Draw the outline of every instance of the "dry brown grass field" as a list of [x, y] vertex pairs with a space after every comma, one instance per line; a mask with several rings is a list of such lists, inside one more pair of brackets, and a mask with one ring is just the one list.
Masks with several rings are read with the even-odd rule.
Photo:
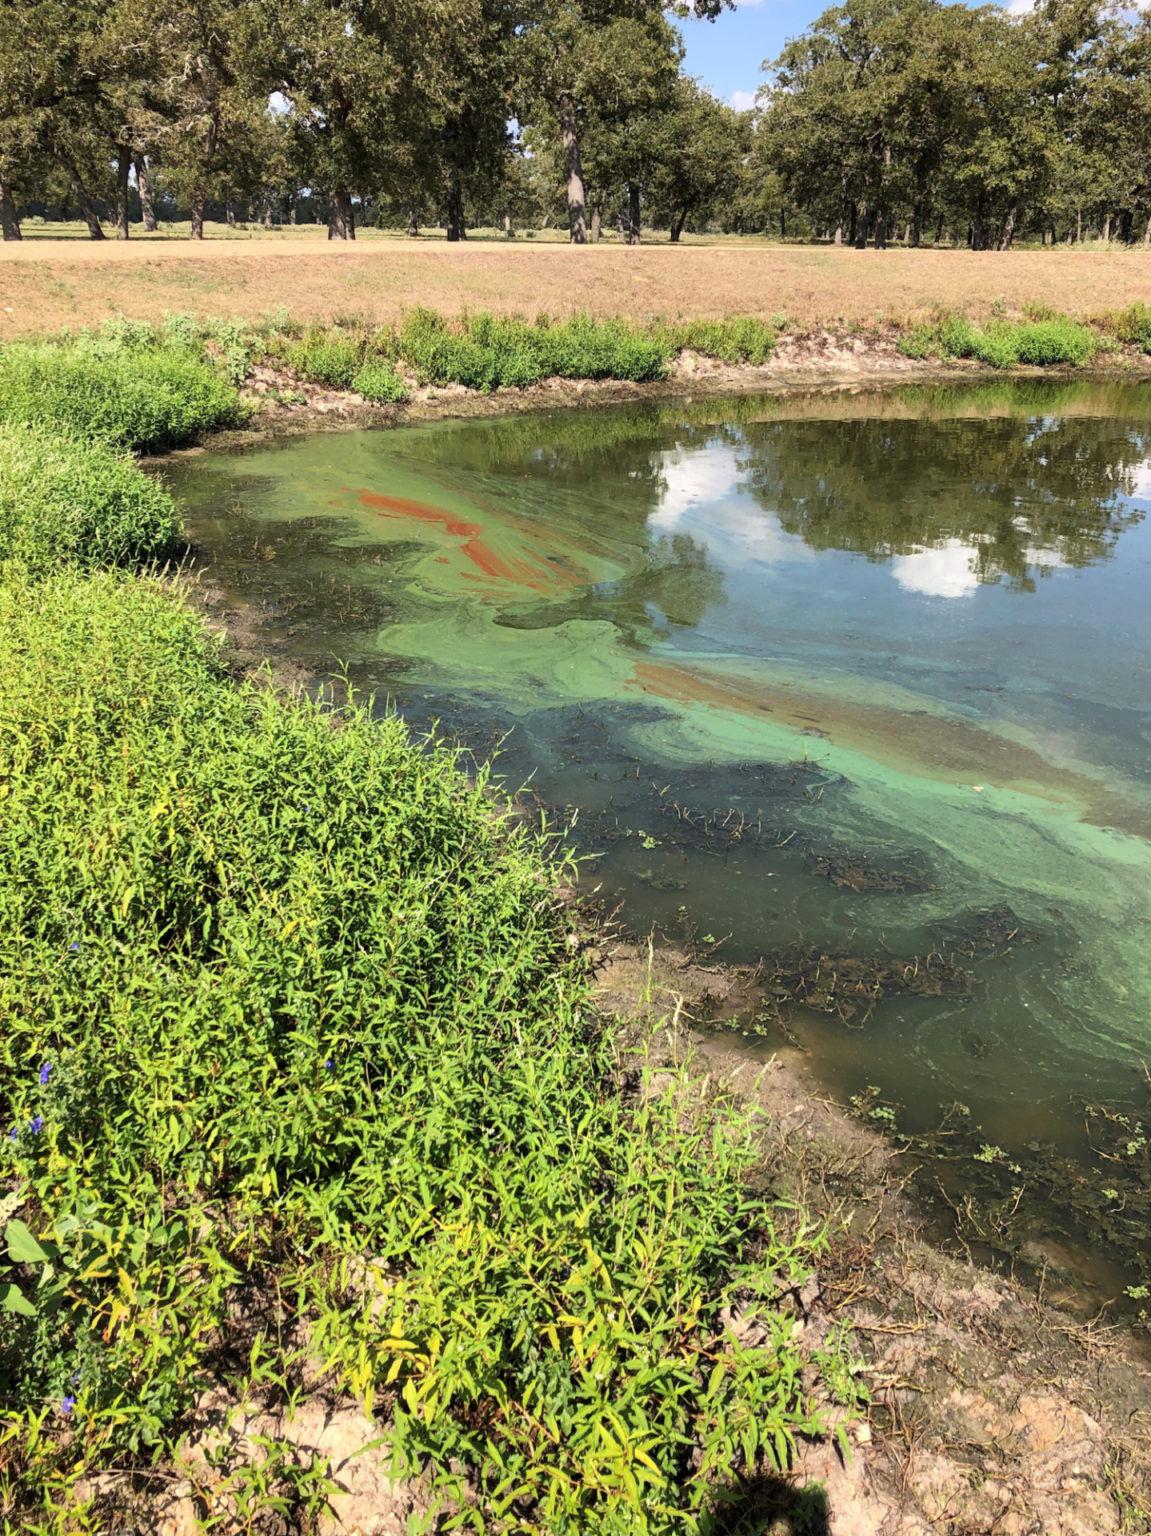
[[168, 312], [253, 319], [284, 306], [299, 320], [357, 317], [375, 323], [394, 319], [415, 303], [454, 313], [462, 308], [561, 315], [585, 309], [598, 316], [714, 317], [733, 314], [782, 315], [800, 327], [915, 320], [942, 306], [964, 310], [974, 318], [1038, 303], [1084, 317], [1151, 299], [1151, 250], [1081, 247], [974, 254], [966, 251], [893, 249], [883, 252], [733, 241], [627, 247], [612, 242], [581, 248], [540, 241], [479, 239], [455, 246], [433, 237], [415, 241], [374, 234], [346, 247], [305, 232], [234, 239], [188, 240], [134, 237], [126, 243], [37, 238], [0, 246], [0, 339], [89, 324], [117, 314], [156, 320]]

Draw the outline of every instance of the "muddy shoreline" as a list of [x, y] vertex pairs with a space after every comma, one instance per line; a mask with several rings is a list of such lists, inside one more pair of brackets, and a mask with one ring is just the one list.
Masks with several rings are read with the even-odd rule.
[[[770, 1531], [810, 1530], [839, 1536], [1091, 1536], [1151, 1529], [1151, 1350], [1121, 1326], [1059, 1307], [1033, 1287], [942, 1250], [907, 1191], [910, 1170], [888, 1139], [829, 1099], [797, 1052], [780, 1051], [755, 1061], [716, 1025], [742, 1016], [755, 995], [755, 974], [695, 963], [681, 951], [624, 941], [604, 943], [596, 954], [599, 1005], [618, 1031], [624, 1056], [668, 1074], [685, 1062], [701, 1092], [731, 1092], [751, 1110], [761, 1130], [765, 1186], [826, 1226], [827, 1255], [797, 1309], [797, 1326], [814, 1345], [832, 1329], [850, 1328], [870, 1406], [850, 1432], [851, 1456], [828, 1444], [806, 1445], [794, 1474], [795, 1512], [811, 1497], [812, 1525], [767, 1525]], [[782, 1509], [777, 1491], [764, 1491], [765, 1520]]]

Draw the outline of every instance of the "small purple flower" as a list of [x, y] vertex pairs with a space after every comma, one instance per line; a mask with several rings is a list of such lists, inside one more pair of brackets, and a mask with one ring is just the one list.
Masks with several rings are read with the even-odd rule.
[[18, 1141], [19, 1137], [19, 1128], [14, 1124], [10, 1127], [9, 1136], [10, 1140], [14, 1143]]
[[39, 1135], [44, 1126], [44, 1120], [42, 1115], [37, 1114], [30, 1123], [29, 1128], [31, 1135]]
[[72, 942], [69, 947], [71, 952], [77, 952], [80, 947], [79, 942]]
[[39, 1082], [42, 1087], [47, 1086], [50, 1077], [51, 1067], [49, 1063], [43, 1063], [39, 1071]]
[[335, 1068], [334, 1061], [330, 1058], [324, 1062], [325, 1071], [334, 1072]]
[[63, 1397], [61, 1404], [60, 1411], [62, 1416], [69, 1416], [75, 1407], [76, 1399], [73, 1394], [69, 1393]]

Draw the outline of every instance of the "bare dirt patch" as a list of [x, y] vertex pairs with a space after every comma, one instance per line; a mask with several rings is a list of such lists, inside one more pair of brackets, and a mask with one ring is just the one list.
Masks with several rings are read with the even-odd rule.
[[1151, 253], [1141, 249], [1018, 251], [1003, 254], [921, 250], [868, 251], [745, 244], [569, 247], [561, 244], [365, 240], [344, 246], [308, 236], [280, 239], [98, 242], [38, 239], [0, 245], [0, 338], [93, 323], [118, 313], [155, 321], [168, 312], [254, 319], [286, 304], [297, 319], [330, 321], [350, 314], [381, 324], [419, 303], [452, 313], [466, 306], [534, 316], [541, 309], [558, 316], [585, 310], [597, 316], [717, 317], [731, 314], [782, 315], [804, 327], [820, 322], [874, 326], [878, 321], [920, 319], [942, 304], [984, 318], [997, 302], [1013, 313], [1034, 302], [1085, 316], [1151, 298]]

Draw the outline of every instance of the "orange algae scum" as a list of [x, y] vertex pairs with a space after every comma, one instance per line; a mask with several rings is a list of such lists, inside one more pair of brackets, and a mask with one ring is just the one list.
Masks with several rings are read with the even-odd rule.
[[[533, 550], [521, 538], [518, 555], [505, 555], [492, 548], [484, 539], [482, 525], [461, 519], [446, 509], [408, 498], [385, 495], [363, 489], [354, 492], [361, 504], [384, 515], [411, 519], [427, 526], [440, 526], [448, 536], [463, 540], [459, 550], [478, 572], [464, 571], [460, 574], [469, 581], [481, 582], [487, 579], [528, 589], [542, 595], [558, 593], [579, 584], [577, 577], [561, 569]], [[436, 557], [438, 563], [451, 563], [442, 557]]]

